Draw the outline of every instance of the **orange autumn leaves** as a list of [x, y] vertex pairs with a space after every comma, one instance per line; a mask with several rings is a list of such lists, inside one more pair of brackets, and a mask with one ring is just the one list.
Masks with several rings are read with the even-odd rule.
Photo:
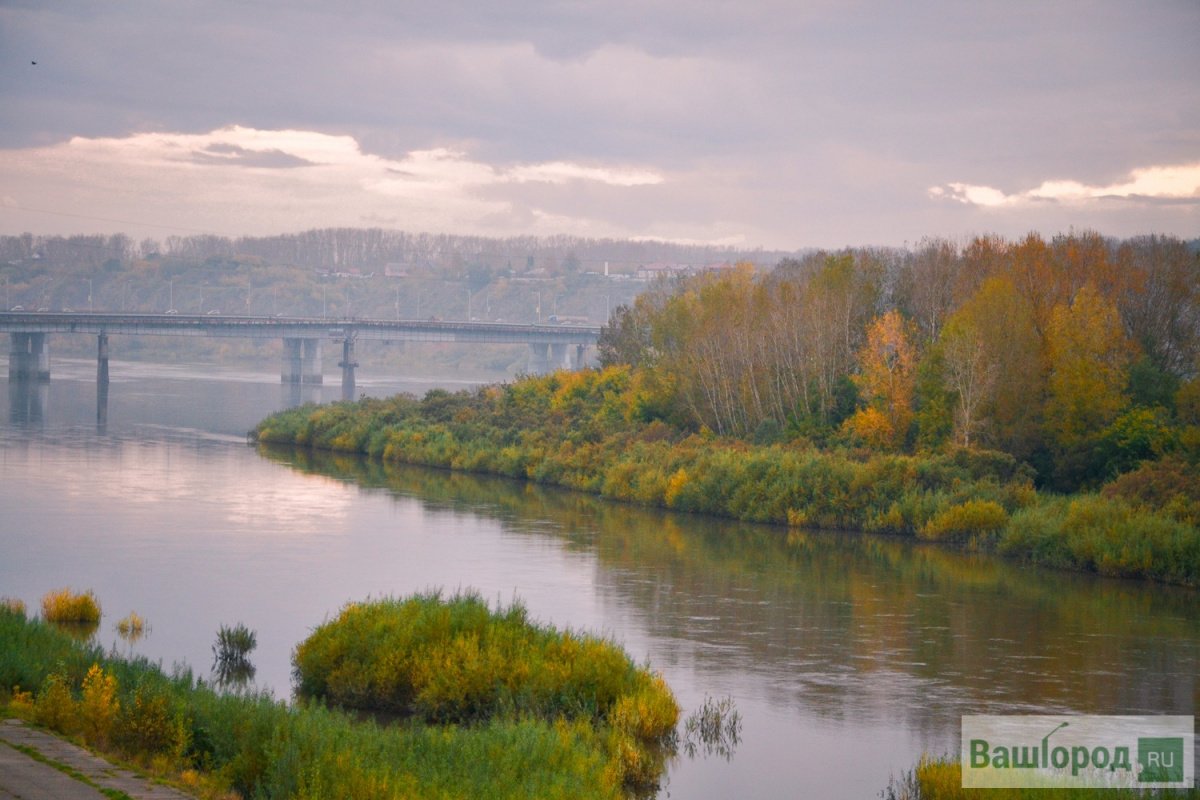
[[846, 428], [859, 436], [870, 446], [881, 449], [895, 449], [903, 445], [914, 416], [913, 403], [917, 357], [912, 326], [895, 311], [890, 311], [875, 319], [868, 327], [865, 345], [858, 352], [859, 373], [852, 377], [866, 404], [845, 421]]

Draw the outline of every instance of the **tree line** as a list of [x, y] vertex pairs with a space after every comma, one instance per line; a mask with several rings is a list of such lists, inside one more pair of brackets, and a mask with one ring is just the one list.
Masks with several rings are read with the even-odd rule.
[[720, 274], [703, 274], [660, 286], [615, 311], [600, 340], [601, 362], [650, 368], [670, 397], [672, 421], [692, 429], [765, 442], [806, 438], [820, 445], [839, 444], [893, 452], [922, 452], [950, 445], [1001, 450], [1035, 467], [1040, 485], [1069, 491], [1098, 485], [1148, 459], [1200, 449], [1200, 254], [1183, 239], [1153, 234], [1117, 241], [1087, 230], [1044, 238], [1034, 233], [1015, 241], [984, 235], [961, 245], [942, 239], [927, 239], [911, 250], [850, 249], [785, 259], [763, 274], [746, 264]]
[[603, 272], [606, 261], [614, 272], [632, 272], [640, 265], [661, 262], [698, 265], [743, 258], [766, 264], [787, 256], [784, 252], [681, 244], [663, 241], [641, 241], [555, 236], [486, 237], [408, 232], [375, 228], [323, 228], [271, 236], [231, 237], [210, 234], [178, 235], [136, 241], [125, 234], [100, 235], [38, 236], [31, 234], [0, 236], [0, 266], [37, 260], [72, 269], [101, 269], [106, 263], [124, 265], [143, 258], [193, 263], [233, 261], [324, 269], [382, 269], [388, 265], [461, 271], [473, 266], [517, 272], [539, 269], [552, 273]]

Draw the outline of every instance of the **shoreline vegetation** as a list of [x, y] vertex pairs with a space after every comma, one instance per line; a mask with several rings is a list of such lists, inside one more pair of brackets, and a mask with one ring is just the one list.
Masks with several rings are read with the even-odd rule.
[[258, 442], [360, 454], [386, 461], [501, 475], [565, 487], [613, 499], [677, 510], [795, 527], [894, 534], [932, 541], [950, 542], [1040, 565], [1195, 586], [1200, 584], [1200, 533], [1193, 522], [1196, 509], [1186, 487], [1163, 502], [1145, 501], [1135, 490], [1143, 481], [1162, 486], [1158, 473], [1187, 474], [1187, 467], [1172, 460], [1150, 464], [1098, 491], [1063, 496], [1035, 489], [1029, 469], [1002, 452], [957, 448], [926, 454], [879, 453], [858, 449], [823, 450], [804, 442], [757, 444], [704, 432], [690, 433], [646, 415], [654, 400], [654, 376], [628, 366], [520, 378], [514, 383], [452, 393], [434, 390], [421, 399], [405, 396], [285, 410], [265, 419], [252, 434]]
[[913, 769], [905, 772], [898, 778], [894, 777], [880, 794], [881, 800], [969, 800], [973, 798], [987, 798], [991, 800], [1039, 800], [1051, 796], [1059, 800], [1137, 800], [1147, 798], [1176, 798], [1180, 800], [1194, 800], [1200, 797], [1200, 788], [1180, 789], [1106, 788], [997, 788], [979, 789], [962, 787], [962, 763], [955, 757], [948, 756], [934, 757], [925, 753]]
[[527, 377], [477, 390], [295, 409], [270, 416], [251, 434], [260, 442], [367, 455], [388, 461], [502, 475], [575, 489], [623, 501], [791, 527], [887, 533], [960, 544], [1039, 565], [1200, 586], [1200, 255], [1174, 237], [1147, 236], [1117, 241], [1086, 231], [1010, 242], [990, 235], [962, 244], [927, 239], [911, 250], [851, 249], [784, 259], [767, 272], [744, 263], [660, 282], [613, 312], [598, 341], [600, 368]]
[[112, 653], [47, 621], [29, 617], [15, 602], [0, 602], [0, 710], [134, 765], [199, 797], [226, 800], [240, 797], [339, 798], [625, 798], [654, 792], [675, 749], [679, 706], [660, 676], [632, 662], [621, 647], [610, 641], [532, 623], [519, 603], [492, 611], [477, 594], [427, 595], [350, 604], [297, 647], [294, 659], [301, 695], [291, 705], [255, 689], [221, 690], [221, 682], [200, 680], [185, 666], [168, 673], [144, 658]]

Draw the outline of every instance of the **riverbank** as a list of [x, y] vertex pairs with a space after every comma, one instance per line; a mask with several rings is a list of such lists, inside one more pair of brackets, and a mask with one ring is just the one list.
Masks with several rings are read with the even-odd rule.
[[964, 546], [1039, 565], [1193, 586], [1200, 585], [1200, 485], [1170, 461], [1143, 467], [1176, 475], [1175, 483], [1158, 481], [1154, 473], [1116, 481], [1098, 492], [1063, 496], [1035, 491], [1029, 471], [1009, 454], [953, 448], [911, 456], [849, 449], [820, 449], [804, 442], [758, 444], [686, 431], [672, 423], [648, 374], [624, 366], [535, 377], [455, 394], [435, 390], [420, 400], [406, 396], [284, 411], [265, 419], [252, 434], [260, 442], [364, 454], [387, 461], [503, 475], [584, 491], [609, 498], [685, 511], [807, 528], [890, 533]]
[[[654, 785], [664, 762], [645, 760], [645, 750], [629, 745], [644, 718], [632, 715], [629, 730], [617, 730], [622, 704], [602, 723], [566, 713], [547, 720], [532, 714], [495, 713], [450, 724], [429, 722], [418, 716], [385, 725], [314, 701], [280, 702], [267, 693], [246, 690], [220, 691], [179, 666], [169, 674], [145, 659], [121, 657], [6, 605], [0, 609], [0, 715], [27, 720], [135, 765], [160, 780], [187, 787], [196, 796], [215, 800], [236, 797], [446, 798], [451, 797], [542, 798], [621, 798], [626, 785]], [[460, 652], [479, 640], [468, 637], [446, 644]], [[642, 692], [633, 693], [633, 710], [642, 708]], [[526, 678], [537, 681], [543, 673], [532, 669]], [[479, 672], [488, 665], [468, 660]]]

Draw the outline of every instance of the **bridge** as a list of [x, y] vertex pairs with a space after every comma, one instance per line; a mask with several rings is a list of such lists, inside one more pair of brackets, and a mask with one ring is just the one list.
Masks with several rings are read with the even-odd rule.
[[98, 337], [97, 380], [108, 384], [109, 335], [152, 335], [283, 340], [281, 382], [299, 384], [322, 384], [322, 342], [335, 342], [341, 345], [342, 397], [352, 400], [355, 390], [354, 345], [359, 340], [527, 344], [530, 350], [529, 372], [538, 373], [554, 368], [583, 366], [586, 348], [597, 343], [600, 327], [429, 320], [388, 320], [301, 318], [95, 312], [1, 311], [0, 332], [10, 334], [9, 381], [50, 380], [49, 335], [57, 333], [93, 334]]

